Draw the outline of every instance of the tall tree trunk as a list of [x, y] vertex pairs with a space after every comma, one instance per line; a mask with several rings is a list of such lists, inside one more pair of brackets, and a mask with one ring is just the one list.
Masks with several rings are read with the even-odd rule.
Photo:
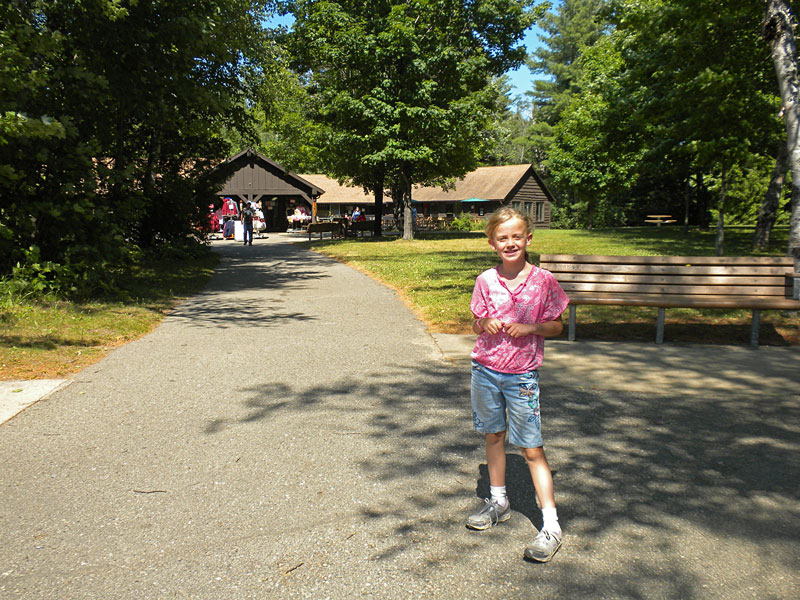
[[685, 186], [684, 201], [684, 217], [683, 230], [685, 235], [688, 235], [689, 231], [689, 213], [691, 198], [691, 189], [690, 178], [687, 177]]
[[786, 143], [782, 140], [779, 145], [775, 163], [768, 188], [758, 213], [757, 223], [752, 242], [752, 250], [762, 250], [767, 247], [772, 229], [776, 220], [788, 165], [789, 156]]
[[592, 230], [594, 225], [595, 201], [590, 197], [587, 201], [587, 210], [586, 214], [587, 220], [587, 229]]
[[403, 191], [404, 221], [403, 240], [414, 240], [414, 229], [412, 221], [411, 197], [412, 185], [410, 174], [404, 168], [401, 174], [403, 185]]
[[710, 193], [706, 185], [703, 173], [699, 172], [696, 176], [696, 186], [695, 191], [697, 198], [696, 207], [697, 205], [697, 220], [698, 226], [705, 229], [710, 227], [710, 213], [709, 209], [710, 203], [709, 197]]
[[718, 215], [715, 240], [715, 251], [717, 256], [722, 256], [724, 253], [724, 223], [725, 213], [726, 191], [726, 174], [723, 167], [721, 192], [718, 207]]
[[382, 177], [381, 180], [375, 184], [374, 190], [375, 206], [375, 223], [373, 231], [373, 235], [377, 237], [382, 236], [382, 219], [383, 213], [384, 191], [384, 181]]
[[390, 192], [393, 204], [393, 214], [396, 222], [400, 222], [403, 216], [404, 210], [403, 191], [404, 187], [400, 181], [393, 179], [390, 186]]
[[[765, 39], [769, 42], [782, 100], [782, 107], [787, 135], [787, 149], [792, 175], [791, 212], [789, 240], [787, 254], [794, 259], [795, 274], [800, 275], [800, 145], [798, 137], [800, 133], [800, 83], [793, 26], [794, 22], [791, 11], [790, 3], [785, 0], [768, 0], [763, 31]], [[798, 294], [797, 285], [795, 287], [795, 298]]]

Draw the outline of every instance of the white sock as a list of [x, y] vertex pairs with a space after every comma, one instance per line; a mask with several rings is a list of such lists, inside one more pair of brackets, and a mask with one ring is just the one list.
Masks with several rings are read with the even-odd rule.
[[557, 509], [554, 507], [550, 508], [542, 508], [543, 524], [542, 529], [560, 536], [562, 535], [561, 527], [560, 527], [557, 514]]
[[504, 506], [508, 504], [508, 499], [507, 495], [506, 486], [490, 486], [490, 491], [492, 500], [501, 505]]

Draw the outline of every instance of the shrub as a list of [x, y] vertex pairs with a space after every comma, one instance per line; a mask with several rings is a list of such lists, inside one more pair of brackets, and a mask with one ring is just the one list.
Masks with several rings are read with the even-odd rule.
[[463, 231], [481, 231], [484, 227], [484, 220], [471, 214], [471, 213], [462, 212], [453, 221], [450, 225], [450, 230]]

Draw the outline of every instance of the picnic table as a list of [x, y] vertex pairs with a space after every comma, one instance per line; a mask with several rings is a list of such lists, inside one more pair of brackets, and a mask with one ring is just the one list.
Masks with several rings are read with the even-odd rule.
[[645, 220], [646, 223], [655, 223], [658, 227], [665, 223], [672, 223], [676, 222], [676, 219], [672, 219], [672, 215], [666, 215], [668, 214], [661, 215], [655, 214], [657, 215], [647, 215], [647, 218]]

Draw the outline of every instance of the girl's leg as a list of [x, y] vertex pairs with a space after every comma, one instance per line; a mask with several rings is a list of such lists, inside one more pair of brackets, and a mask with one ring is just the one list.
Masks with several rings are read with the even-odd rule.
[[505, 486], [506, 461], [505, 444], [505, 431], [501, 432], [486, 434], [486, 455], [489, 474], [490, 485], [494, 487], [501, 487]]
[[467, 520], [467, 527], [478, 530], [484, 530], [509, 519], [511, 515], [508, 501], [505, 491], [505, 470], [506, 466], [505, 445], [505, 431], [485, 434], [486, 442], [486, 454], [489, 473], [491, 498], [485, 499], [484, 503], [477, 512], [471, 514]]
[[562, 534], [555, 505], [552, 475], [543, 448], [521, 448], [528, 465], [542, 512], [543, 523], [541, 529], [530, 546], [525, 548], [524, 557], [539, 562], [549, 562], [560, 547], [562, 542]]
[[528, 465], [539, 503], [542, 509], [555, 508], [554, 489], [552, 475], [546, 456], [542, 447], [536, 448], [521, 448], [521, 451]]

